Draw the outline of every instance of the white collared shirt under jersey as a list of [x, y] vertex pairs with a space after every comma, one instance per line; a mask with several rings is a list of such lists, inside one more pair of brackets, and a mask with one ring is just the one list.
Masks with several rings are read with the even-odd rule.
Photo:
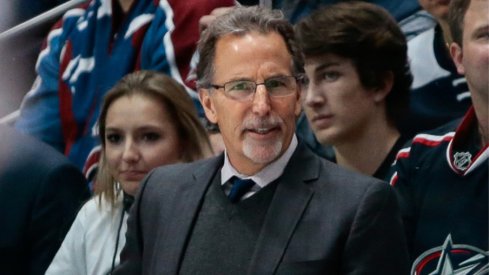
[[227, 182], [234, 176], [244, 179], [252, 179], [256, 184], [251, 190], [243, 196], [243, 200], [251, 196], [260, 189], [264, 187], [275, 180], [282, 175], [284, 170], [292, 155], [297, 147], [298, 143], [295, 133], [290, 144], [286, 151], [277, 159], [263, 168], [263, 169], [256, 174], [251, 176], [247, 175], [240, 174], [231, 164], [227, 155], [227, 151], [225, 151], [225, 158], [223, 166], [221, 170], [221, 183], [226, 194], [229, 194], [231, 187]]

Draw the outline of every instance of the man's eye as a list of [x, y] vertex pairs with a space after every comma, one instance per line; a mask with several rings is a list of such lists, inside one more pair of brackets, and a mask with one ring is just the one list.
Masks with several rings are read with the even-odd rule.
[[252, 89], [252, 84], [249, 82], [243, 81], [239, 81], [237, 82], [233, 82], [228, 84], [228, 90], [233, 91], [248, 91]]
[[338, 72], [334, 72], [334, 71], [332, 72], [326, 72], [322, 75], [322, 79], [329, 82], [330, 81], [334, 81], [338, 79], [340, 75]]
[[479, 34], [478, 37], [480, 39], [489, 40], [489, 32], [483, 32]]
[[106, 140], [108, 143], [115, 144], [120, 143], [122, 139], [121, 135], [117, 134], [107, 134], [106, 136]]
[[267, 88], [271, 89], [276, 88], [287, 87], [287, 83], [284, 80], [280, 79], [268, 79], [265, 84]]

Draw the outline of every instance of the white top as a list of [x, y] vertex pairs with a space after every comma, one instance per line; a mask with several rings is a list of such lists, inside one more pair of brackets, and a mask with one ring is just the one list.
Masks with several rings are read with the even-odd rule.
[[[100, 206], [98, 196], [92, 198], [82, 207], [46, 273], [47, 275], [56, 274], [84, 275], [88, 274], [93, 275], [105, 275], [110, 271], [116, 243], [117, 232], [119, 228], [121, 216], [123, 210], [122, 203], [122, 194], [117, 198], [115, 209], [111, 210], [109, 203], [103, 199]], [[124, 214], [119, 240], [115, 265], [120, 261], [119, 255], [125, 244], [125, 235], [127, 228], [127, 219], [128, 215]]]
[[408, 55], [410, 62], [411, 73], [413, 74], [413, 78], [412, 89], [417, 89], [437, 79], [449, 76], [451, 73], [440, 66], [438, 63], [434, 49], [433, 42], [435, 38], [435, 26], [420, 34], [408, 42]]

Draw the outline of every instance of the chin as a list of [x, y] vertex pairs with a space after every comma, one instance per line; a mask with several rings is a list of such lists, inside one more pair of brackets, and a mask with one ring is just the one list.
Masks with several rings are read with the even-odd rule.
[[273, 161], [279, 157], [281, 153], [282, 149], [283, 143], [282, 141], [278, 141], [270, 144], [264, 144], [260, 145], [252, 144], [252, 142], [245, 142], [243, 146], [243, 151], [245, 156], [252, 160], [253, 162], [261, 164], [267, 164]]
[[138, 189], [140, 184], [140, 183], [139, 179], [138, 181], [128, 181], [121, 183], [122, 189], [124, 192], [128, 194], [133, 196], [136, 195]]
[[330, 145], [334, 143], [337, 139], [337, 135], [336, 135], [330, 131], [322, 131], [324, 132], [319, 131], [314, 133], [317, 140], [320, 144], [325, 145]]

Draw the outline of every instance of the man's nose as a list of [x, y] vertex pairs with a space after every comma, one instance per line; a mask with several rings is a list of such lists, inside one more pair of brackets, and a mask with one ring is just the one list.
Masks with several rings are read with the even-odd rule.
[[309, 83], [305, 88], [304, 86], [305, 93], [304, 104], [307, 106], [311, 107], [318, 106], [324, 104], [325, 100], [325, 97], [314, 83]]
[[253, 104], [252, 109], [254, 114], [261, 116], [265, 116], [269, 114], [271, 110], [271, 101], [270, 96], [265, 86], [266, 85], [258, 85], [255, 92], [252, 103]]

